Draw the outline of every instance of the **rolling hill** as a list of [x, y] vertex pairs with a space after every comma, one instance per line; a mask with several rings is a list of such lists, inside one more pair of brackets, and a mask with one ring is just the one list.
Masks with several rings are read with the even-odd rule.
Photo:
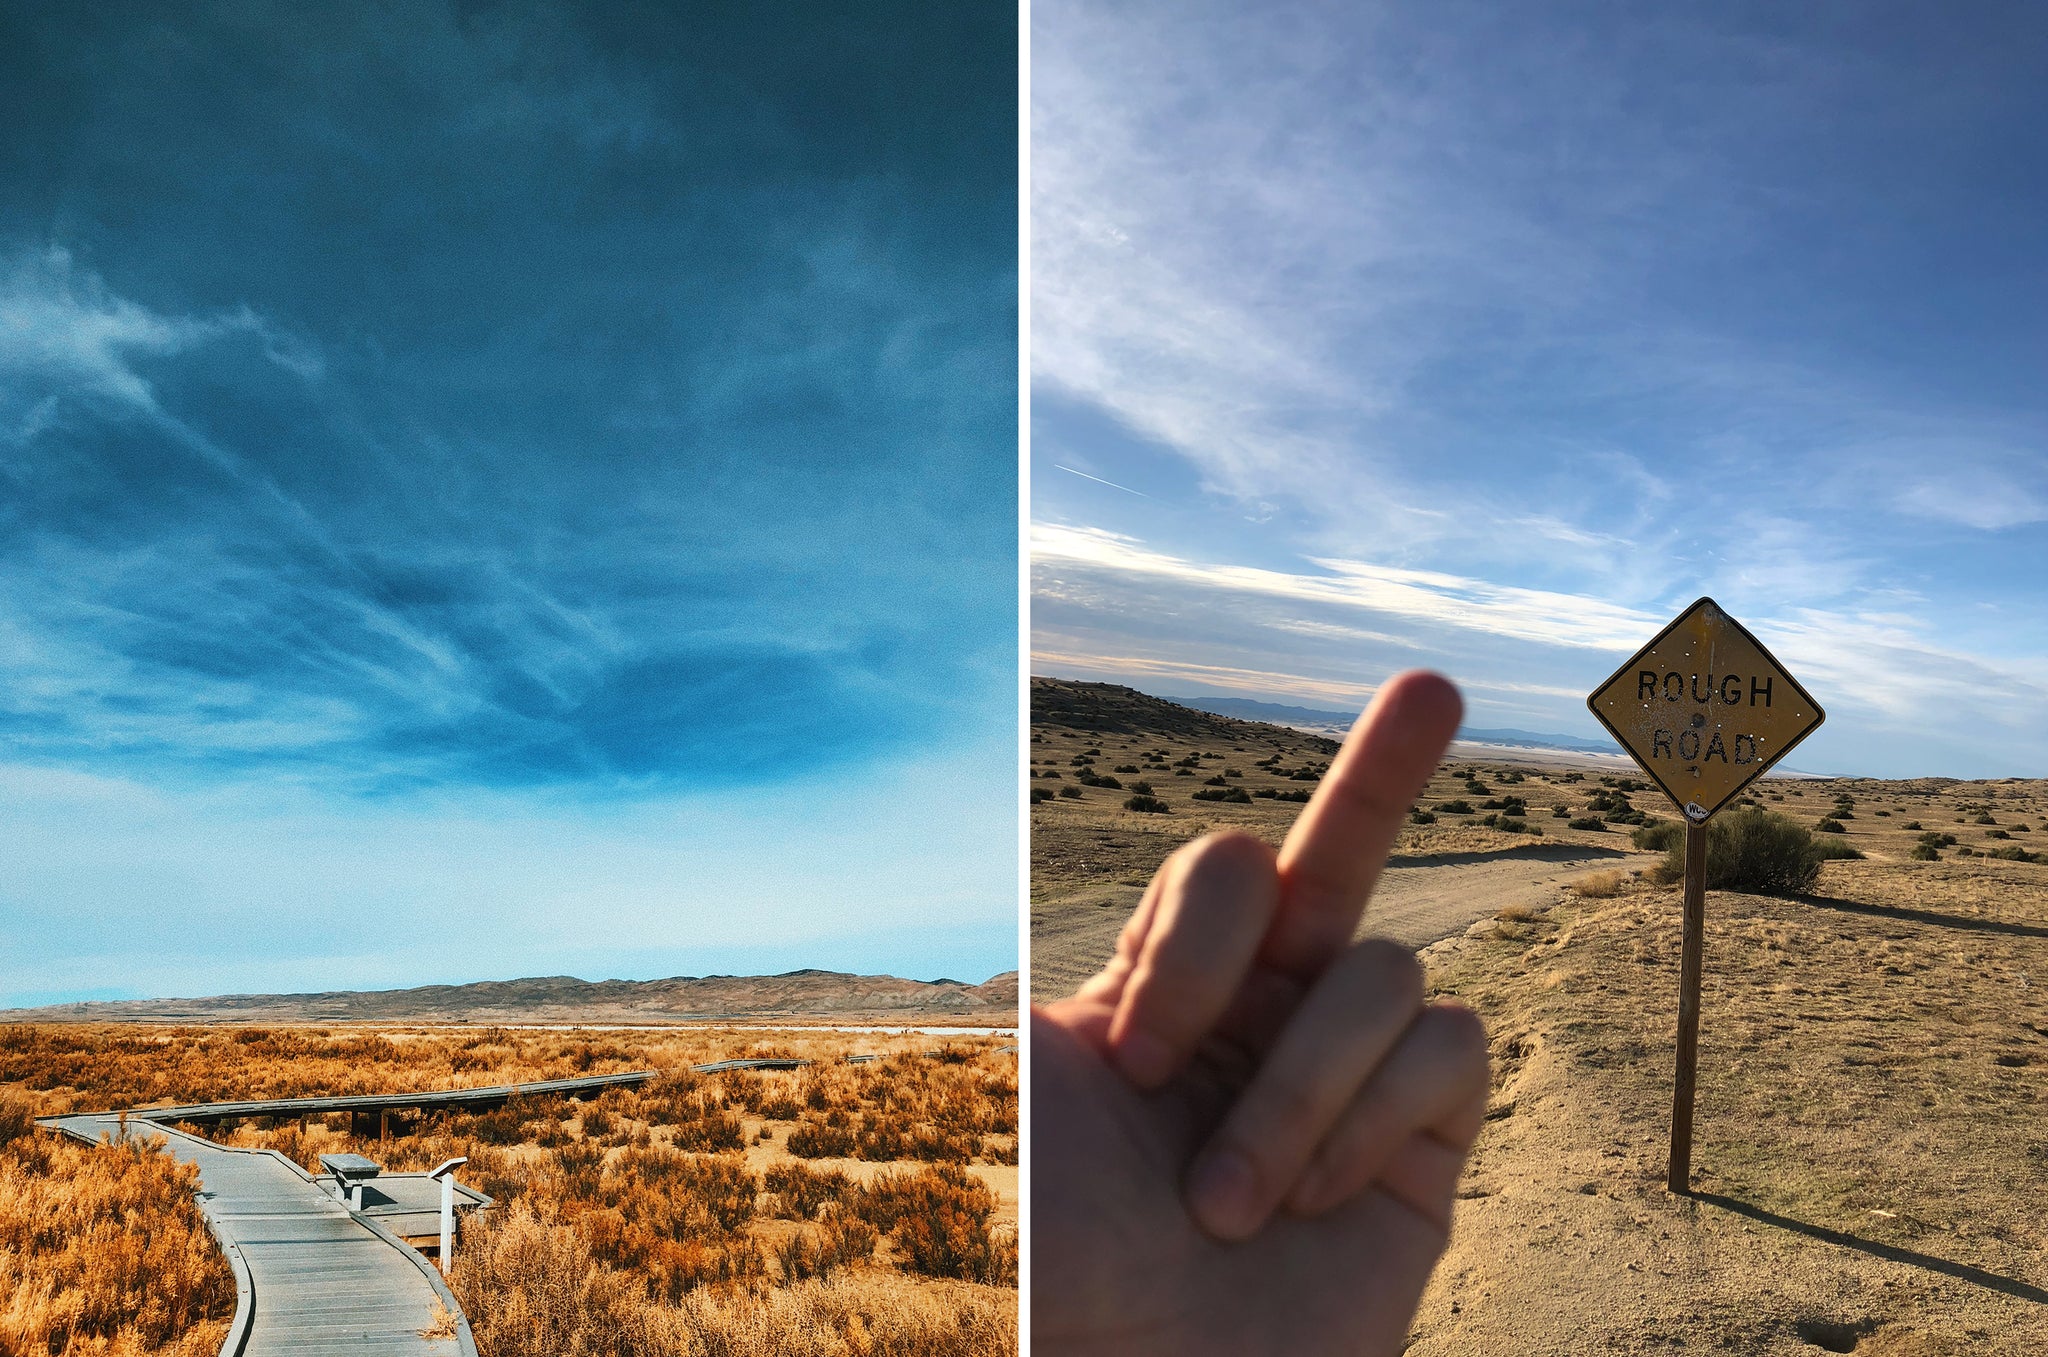
[[975, 985], [947, 979], [926, 982], [890, 976], [865, 976], [811, 969], [770, 976], [679, 977], [646, 981], [591, 981], [561, 976], [387, 990], [111, 1001], [0, 1011], [0, 1022], [301, 1023], [305, 1022], [631, 1024], [775, 1019], [916, 1022], [953, 1019], [1004, 1026], [1016, 1019], [1020, 983], [1014, 970]]

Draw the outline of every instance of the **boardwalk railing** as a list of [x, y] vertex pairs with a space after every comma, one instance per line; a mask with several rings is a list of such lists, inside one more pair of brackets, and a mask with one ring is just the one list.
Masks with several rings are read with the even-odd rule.
[[[641, 1070], [508, 1085], [409, 1093], [328, 1095], [260, 1100], [221, 1101], [197, 1104], [125, 1109], [129, 1118], [158, 1123], [183, 1122], [205, 1124], [250, 1117], [285, 1117], [354, 1112], [493, 1108], [517, 1097], [574, 1095], [614, 1087], [638, 1086], [656, 1077], [657, 1071]], [[814, 1061], [799, 1058], [755, 1057], [723, 1060], [690, 1067], [694, 1072], [707, 1074], [735, 1070], [789, 1070], [811, 1065]], [[847, 1063], [861, 1063], [878, 1058], [870, 1055], [846, 1056]]]
[[655, 1078], [656, 1071], [645, 1070], [500, 1086], [407, 1093], [333, 1095], [262, 1100], [228, 1101], [161, 1107], [128, 1108], [129, 1117], [158, 1123], [179, 1121], [202, 1124], [247, 1117], [315, 1115], [338, 1112], [420, 1110], [443, 1108], [477, 1109], [500, 1106], [515, 1097], [577, 1094], [617, 1086], [635, 1086]]

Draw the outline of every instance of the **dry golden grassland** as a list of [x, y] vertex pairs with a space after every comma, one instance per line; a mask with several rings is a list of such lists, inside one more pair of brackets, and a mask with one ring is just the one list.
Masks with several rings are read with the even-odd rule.
[[[467, 1154], [463, 1178], [497, 1200], [466, 1225], [452, 1281], [485, 1354], [1013, 1353], [1016, 1349], [1016, 1064], [996, 1037], [938, 1038], [818, 1032], [750, 1034], [702, 1029], [620, 1032], [415, 1029], [376, 1031], [33, 1028], [0, 1033], [0, 1079], [34, 1086], [44, 1112], [156, 1102], [481, 1086], [651, 1067], [658, 1079], [586, 1101], [526, 1098], [494, 1111], [394, 1119], [388, 1139], [350, 1134], [347, 1116], [241, 1123], [218, 1139], [279, 1150], [312, 1169], [321, 1153], [361, 1152], [394, 1169], [416, 1169]], [[798, 1056], [819, 1062], [800, 1070], [693, 1074], [688, 1065], [743, 1056]], [[857, 1051], [885, 1058], [853, 1066], [842, 1058]]]
[[119, 1357], [143, 1354], [207, 1357], [218, 1351], [235, 1303], [232, 1275], [193, 1202], [195, 1171], [141, 1144], [101, 1150], [34, 1131], [28, 1098], [0, 1089], [0, 1353]]

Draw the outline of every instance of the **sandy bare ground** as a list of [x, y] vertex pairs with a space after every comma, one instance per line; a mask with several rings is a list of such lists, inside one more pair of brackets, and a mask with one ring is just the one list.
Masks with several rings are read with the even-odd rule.
[[1890, 1357], [2048, 1353], [2048, 1228], [2038, 1206], [2048, 1151], [2048, 866], [1983, 860], [1961, 863], [1829, 863], [1815, 897], [1791, 900], [1710, 893], [1692, 1197], [1665, 1190], [1678, 945], [1676, 888], [1632, 882], [1613, 900], [1559, 899], [1535, 918], [1484, 925], [1427, 953], [1433, 983], [1474, 1005], [1493, 1032], [1497, 1094], [1463, 1187], [1452, 1247], [1423, 1301], [1410, 1351], [1416, 1357], [1711, 1351], [1791, 1357], [1834, 1351]]

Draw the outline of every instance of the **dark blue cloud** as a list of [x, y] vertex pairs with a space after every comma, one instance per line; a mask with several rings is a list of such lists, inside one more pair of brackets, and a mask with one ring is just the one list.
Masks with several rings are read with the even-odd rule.
[[821, 11], [723, 6], [417, 6], [7, 7], [0, 17], [0, 512], [0, 737], [17, 757], [133, 773], [274, 771], [363, 792], [454, 782], [634, 790], [772, 780], [1009, 720], [1015, 628], [1015, 12], [979, 4]]

